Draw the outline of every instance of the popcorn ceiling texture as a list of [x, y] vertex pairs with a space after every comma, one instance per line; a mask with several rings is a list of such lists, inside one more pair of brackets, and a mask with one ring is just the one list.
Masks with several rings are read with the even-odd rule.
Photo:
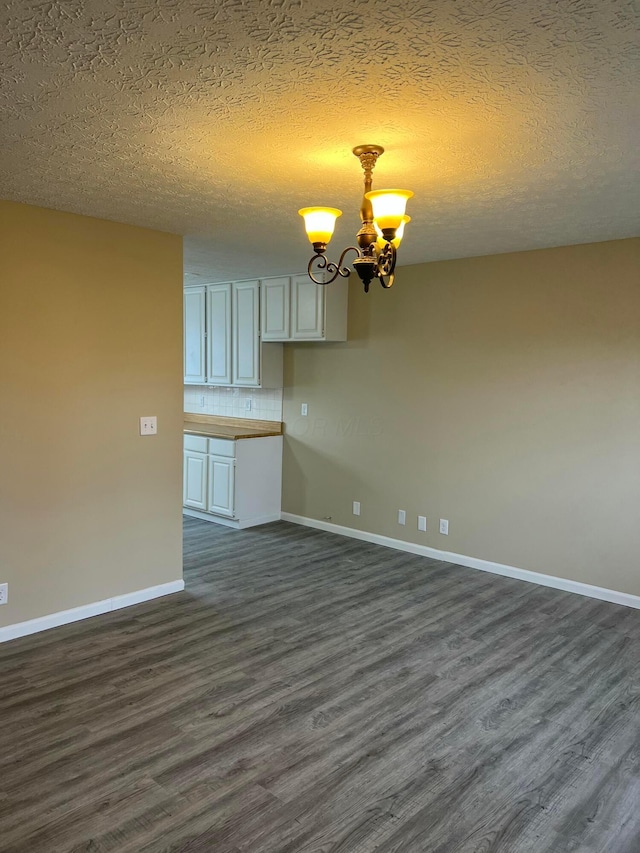
[[405, 263], [624, 237], [640, 233], [640, 97], [639, 7], [635, 0], [448, 0], [372, 0], [358, 4], [350, 0], [5, 0], [0, 11], [0, 196], [185, 234], [186, 272], [216, 280], [284, 273], [303, 267], [309, 251], [296, 210], [304, 204], [327, 203], [343, 207], [334, 251], [352, 242], [357, 227], [361, 172], [349, 148], [361, 142], [377, 142], [388, 148], [375, 171], [375, 186], [406, 186], [416, 190], [401, 259]]

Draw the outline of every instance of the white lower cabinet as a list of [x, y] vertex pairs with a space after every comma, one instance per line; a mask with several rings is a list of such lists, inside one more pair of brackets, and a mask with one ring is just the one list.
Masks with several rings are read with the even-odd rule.
[[282, 461], [282, 436], [276, 436], [235, 440], [189, 435], [184, 435], [184, 514], [238, 528], [244, 528], [279, 520], [281, 508]]
[[185, 450], [184, 457], [183, 486], [183, 500], [184, 506], [200, 510], [206, 510], [208, 505], [207, 498], [207, 457], [205, 453], [194, 452]]
[[221, 515], [233, 517], [234, 513], [234, 477], [235, 459], [216, 456], [209, 456], [208, 477], [209, 481], [208, 495], [209, 493], [208, 508], [209, 512]]

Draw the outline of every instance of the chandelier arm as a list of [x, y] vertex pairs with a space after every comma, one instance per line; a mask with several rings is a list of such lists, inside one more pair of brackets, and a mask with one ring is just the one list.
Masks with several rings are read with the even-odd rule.
[[396, 250], [392, 243], [387, 242], [378, 255], [376, 267], [376, 276], [384, 289], [388, 289], [393, 286], [395, 277], [394, 273], [396, 264], [397, 254]]
[[[321, 253], [314, 255], [310, 260], [308, 266], [308, 274], [310, 279], [315, 283], [321, 285], [328, 285], [335, 281], [338, 277], [348, 278], [351, 274], [351, 270], [343, 264], [345, 257], [349, 251], [355, 251], [358, 256], [360, 256], [360, 251], [355, 245], [344, 249], [337, 264], [328, 261], [325, 255]], [[323, 281], [317, 279], [313, 274], [313, 264], [318, 260], [316, 270], [325, 270], [332, 276], [328, 279]]]
[[342, 277], [348, 277], [352, 271], [347, 267], [343, 266], [345, 257], [349, 251], [354, 251], [358, 257], [362, 254], [359, 248], [355, 246], [351, 246], [344, 249], [341, 255], [337, 266], [339, 273]]
[[377, 258], [377, 273], [378, 277], [385, 276], [392, 276], [396, 267], [397, 253], [395, 246], [388, 241], [380, 252]]
[[316, 269], [322, 270], [327, 268], [327, 260], [325, 255], [318, 253], [311, 258], [308, 264], [308, 276], [314, 283], [322, 285], [329, 284], [334, 281], [337, 276], [334, 275], [329, 281], [322, 281], [315, 278], [313, 274], [313, 265], [315, 261], [319, 261]]

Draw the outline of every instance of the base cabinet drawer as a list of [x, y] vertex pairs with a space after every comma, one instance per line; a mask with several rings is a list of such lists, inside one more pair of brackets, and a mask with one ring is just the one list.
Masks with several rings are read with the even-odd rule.
[[186, 434], [184, 437], [184, 451], [193, 451], [206, 454], [208, 451], [208, 441], [207, 437]]
[[236, 445], [235, 441], [231, 439], [209, 438], [207, 451], [211, 455], [234, 458], [236, 454]]

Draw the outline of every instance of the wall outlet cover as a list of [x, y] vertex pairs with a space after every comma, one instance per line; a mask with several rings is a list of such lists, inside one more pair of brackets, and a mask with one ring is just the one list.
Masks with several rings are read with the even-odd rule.
[[424, 516], [418, 516], [418, 530], [424, 532], [426, 532], [427, 528], [427, 518]]
[[308, 414], [308, 404], [306, 403], [302, 403], [301, 406], [301, 416], [307, 416]]
[[353, 515], [359, 516], [361, 511], [361, 506], [359, 501], [353, 501]]
[[0, 583], [0, 605], [8, 604], [8, 583]]
[[449, 531], [449, 521], [445, 519], [440, 519], [439, 526], [439, 532], [444, 535], [448, 535]]
[[403, 525], [407, 524], [406, 523], [406, 511], [402, 510], [398, 510], [398, 524]]

